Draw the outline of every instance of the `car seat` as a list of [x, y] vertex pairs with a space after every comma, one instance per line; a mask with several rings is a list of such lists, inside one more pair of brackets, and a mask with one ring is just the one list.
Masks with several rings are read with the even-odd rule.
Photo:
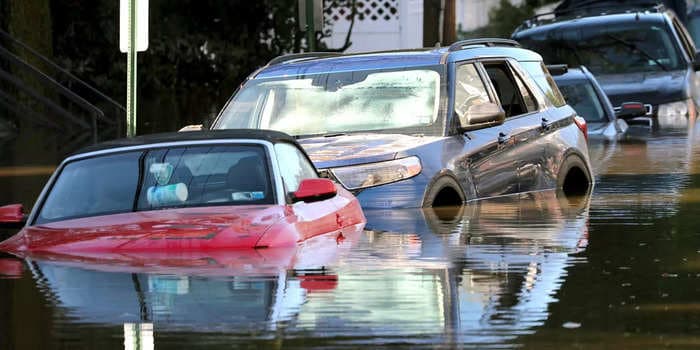
[[92, 199], [89, 211], [91, 213], [103, 213], [130, 210], [133, 204], [133, 189], [136, 185], [125, 179], [122, 173], [106, 171], [99, 171], [99, 177], [91, 178], [93, 188]]
[[262, 158], [258, 156], [251, 156], [240, 159], [237, 163], [229, 168], [226, 179], [227, 187], [234, 190], [249, 192], [260, 191], [267, 194], [266, 188], [267, 178], [267, 174], [263, 171]]
[[184, 164], [180, 164], [174, 170], [169, 182], [170, 184], [183, 183], [189, 185], [192, 181], [193, 175], [190, 169]]

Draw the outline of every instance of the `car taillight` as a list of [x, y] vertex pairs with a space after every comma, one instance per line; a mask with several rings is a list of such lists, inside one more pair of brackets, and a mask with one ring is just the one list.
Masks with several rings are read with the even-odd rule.
[[587, 124], [584, 118], [583, 118], [579, 116], [575, 116], [574, 119], [574, 121], [577, 126], [582, 132], [584, 136], [584, 137], [587, 141], [588, 134], [587, 133]]

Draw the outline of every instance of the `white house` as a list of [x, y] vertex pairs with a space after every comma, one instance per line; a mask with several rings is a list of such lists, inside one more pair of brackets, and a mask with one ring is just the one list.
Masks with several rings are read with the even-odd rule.
[[[423, 0], [355, 0], [358, 10], [351, 36], [352, 45], [344, 52], [358, 52], [423, 47]], [[332, 23], [332, 36], [326, 39], [326, 44], [332, 48], [343, 47], [350, 24], [350, 16], [351, 12], [346, 6], [332, 6], [334, 2], [326, 1], [326, 7], [324, 11], [324, 18]]]
[[[351, 35], [352, 46], [344, 52], [355, 52], [400, 49], [423, 47], [424, 0], [356, 0], [358, 12]], [[500, 0], [455, 0], [455, 19], [458, 27], [465, 31], [473, 30], [488, 24], [489, 12], [500, 4]], [[332, 35], [324, 40], [330, 48], [338, 48], [343, 46], [350, 24], [351, 10], [347, 7], [350, 1], [334, 0], [325, 0], [324, 18], [332, 24]], [[515, 5], [519, 5], [525, 0], [508, 0]], [[442, 23], [441, 17], [437, 23]]]

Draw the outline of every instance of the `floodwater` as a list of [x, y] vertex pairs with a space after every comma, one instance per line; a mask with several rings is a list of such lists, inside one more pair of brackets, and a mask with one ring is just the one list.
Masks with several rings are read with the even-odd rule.
[[613, 349], [700, 348], [700, 146], [700, 127], [689, 127], [689, 131], [650, 133], [643, 130], [619, 142], [592, 142], [591, 149], [597, 183], [591, 196], [567, 199], [550, 191], [481, 201], [459, 208], [417, 210], [367, 211], [367, 229], [337, 244], [343, 249], [322, 250], [317, 255], [292, 251], [271, 256], [230, 253], [208, 256], [161, 256], [150, 260], [124, 254], [103, 260], [93, 257], [89, 262], [0, 259], [0, 349], [99, 348], [104, 349], [227, 348], [440, 348]]

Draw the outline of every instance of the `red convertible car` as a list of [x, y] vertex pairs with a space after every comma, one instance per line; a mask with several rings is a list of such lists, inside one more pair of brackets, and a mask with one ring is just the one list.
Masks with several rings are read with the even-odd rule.
[[92, 146], [69, 157], [60, 164], [40, 195], [31, 213], [25, 216], [21, 205], [0, 206], [0, 225], [25, 225], [19, 233], [0, 244], [0, 249], [19, 256], [25, 256], [43, 252], [61, 253], [134, 251], [153, 252], [252, 248], [261, 249], [313, 243], [314, 238], [344, 240], [343, 232], [356, 232], [364, 227], [365, 218], [356, 198], [342, 187], [327, 179], [320, 178], [306, 155], [294, 139], [283, 133], [261, 130], [224, 130], [157, 134], [113, 141]]

